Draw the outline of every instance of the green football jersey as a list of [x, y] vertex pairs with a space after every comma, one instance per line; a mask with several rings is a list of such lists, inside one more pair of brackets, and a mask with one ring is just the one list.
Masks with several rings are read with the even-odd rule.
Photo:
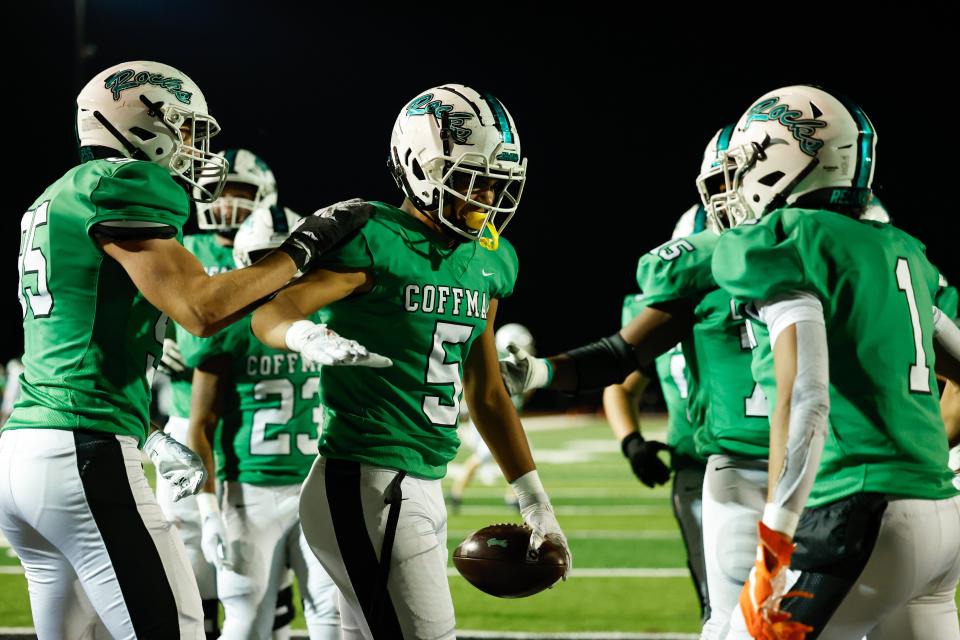
[[122, 159], [92, 160], [74, 168], [45, 190], [22, 218], [19, 260], [19, 294], [23, 317], [25, 348], [22, 395], [5, 428], [88, 429], [136, 437], [143, 444], [149, 424], [150, 383], [162, 350], [167, 318], [143, 297], [119, 263], [107, 256], [90, 235], [93, 226], [116, 227], [130, 224], [165, 227], [165, 233], [179, 237], [189, 211], [187, 194], [162, 167], [152, 163]]
[[681, 344], [688, 372], [688, 418], [694, 426], [694, 442], [701, 459], [713, 454], [726, 454], [751, 458], [766, 458], [769, 447], [769, 432], [767, 400], [751, 375], [751, 351], [755, 345], [751, 328], [737, 311], [730, 296], [716, 286], [710, 267], [712, 255], [719, 237], [711, 231], [703, 231], [687, 237], [670, 241], [653, 250], [639, 259], [637, 278], [646, 305], [684, 300], [694, 308], [695, 323], [692, 332]]
[[[185, 356], [186, 364], [192, 368], [213, 356], [228, 355], [231, 362], [231, 378], [225, 397], [221, 399], [221, 421], [216, 431], [213, 446], [218, 480], [243, 482], [258, 485], [283, 485], [299, 483], [305, 479], [316, 456], [318, 435], [322, 430], [322, 409], [318, 403], [319, 365], [304, 363], [299, 354], [271, 348], [260, 342], [252, 333], [250, 315], [201, 342]], [[322, 321], [322, 313], [317, 313], [311, 319], [318, 323]]]
[[[687, 403], [689, 385], [686, 365], [681, 345], [679, 344], [656, 359], [655, 364], [668, 415], [667, 443], [672, 450], [671, 462], [675, 469], [685, 460], [706, 461], [696, 451], [693, 438], [694, 428], [689, 419]], [[621, 320], [622, 327], [628, 325], [647, 305], [643, 294], [633, 294], [625, 297], [622, 309]]]
[[[820, 469], [808, 505], [819, 506], [859, 492], [875, 492], [925, 499], [937, 499], [955, 495], [947, 462], [947, 441], [939, 408], [939, 396], [934, 372], [932, 304], [940, 282], [938, 271], [928, 262], [922, 243], [891, 225], [856, 220], [831, 212], [818, 210], [782, 209], [724, 234], [714, 254], [713, 270], [719, 284], [740, 301], [763, 301], [798, 290], [815, 294], [823, 304], [829, 352], [830, 402], [829, 431]], [[758, 352], [762, 358], [770, 358], [769, 340]], [[776, 392], [770, 376], [764, 382], [771, 396]]]
[[459, 442], [456, 431], [462, 393], [462, 366], [475, 339], [484, 331], [489, 302], [512, 294], [518, 267], [515, 251], [507, 239], [500, 238], [497, 250], [487, 250], [475, 242], [458, 242], [450, 246], [449, 240], [406, 213], [388, 204], [374, 203], [375, 215], [348, 244], [319, 259], [318, 264], [331, 269], [368, 269], [374, 280], [372, 291], [336, 302], [328, 307], [330, 328], [393, 360], [393, 367], [377, 369], [362, 367], [324, 367], [321, 372], [321, 400], [326, 414], [319, 447], [321, 455], [406, 471], [420, 478], [437, 479], [445, 475], [447, 463], [455, 456]]
[[[215, 233], [206, 233], [184, 236], [183, 241], [184, 247], [196, 257], [210, 276], [234, 269], [235, 265], [231, 247], [218, 244]], [[191, 383], [189, 379], [176, 379], [171, 381], [171, 416], [185, 418], [189, 417], [191, 398]], [[189, 358], [193, 351], [202, 351], [209, 338], [201, 338], [194, 336], [178, 325], [175, 326], [177, 344], [184, 358]]]

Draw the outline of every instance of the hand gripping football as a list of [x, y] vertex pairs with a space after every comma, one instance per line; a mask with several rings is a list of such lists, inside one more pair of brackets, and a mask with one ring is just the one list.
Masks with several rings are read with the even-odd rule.
[[454, 551], [453, 558], [454, 565], [463, 577], [475, 587], [488, 594], [504, 598], [520, 598], [535, 594], [553, 585], [564, 575], [566, 568], [566, 557], [562, 548], [549, 540], [545, 540], [535, 557], [528, 557], [528, 548], [531, 531], [525, 524], [492, 524], [468, 536]]

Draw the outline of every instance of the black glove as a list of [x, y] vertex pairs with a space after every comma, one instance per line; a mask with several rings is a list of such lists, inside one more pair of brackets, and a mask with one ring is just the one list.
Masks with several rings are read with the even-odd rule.
[[624, 455], [630, 462], [633, 472], [642, 483], [652, 489], [655, 485], [663, 485], [669, 480], [670, 470], [660, 459], [657, 454], [660, 451], [669, 449], [668, 445], [657, 441], [645, 441], [638, 432], [633, 432], [624, 438], [620, 444]]
[[358, 198], [355, 198], [328, 206], [303, 219], [294, 229], [290, 235], [277, 249], [289, 255], [301, 273], [309, 268], [316, 258], [333, 248], [347, 236], [360, 228], [366, 223], [374, 209], [372, 205]]

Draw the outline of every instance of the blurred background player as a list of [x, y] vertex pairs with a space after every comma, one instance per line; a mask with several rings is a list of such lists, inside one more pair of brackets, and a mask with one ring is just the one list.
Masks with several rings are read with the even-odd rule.
[[[238, 228], [254, 209], [276, 203], [277, 185], [274, 175], [265, 162], [253, 152], [245, 149], [230, 149], [218, 154], [227, 165], [226, 179], [220, 196], [211, 203], [197, 203], [197, 227], [203, 232], [185, 236], [183, 246], [195, 256], [210, 276], [234, 269], [233, 241]], [[219, 636], [216, 570], [214, 564], [204, 557], [201, 547], [201, 516], [194, 495], [175, 501], [171, 488], [163, 482], [156, 486], [157, 500], [166, 518], [176, 527], [187, 550], [203, 602], [206, 634], [210, 640]], [[170, 413], [164, 431], [180, 443], [186, 444], [190, 412], [192, 370], [184, 364], [184, 354], [203, 347], [210, 339], [195, 337], [178, 325], [169, 323], [160, 370], [169, 376], [171, 391]], [[209, 180], [200, 179], [200, 186], [208, 186]]]
[[[523, 520], [532, 528], [528, 552], [536, 554], [547, 537], [566, 550], [567, 544], [536, 470], [520, 421], [499, 376], [493, 328], [499, 299], [512, 294], [517, 271], [517, 254], [501, 233], [516, 211], [526, 174], [515, 124], [501, 102], [491, 94], [454, 84], [430, 88], [405, 105], [395, 120], [390, 146], [390, 168], [405, 197], [400, 208], [376, 201], [370, 222], [323, 265], [304, 276], [254, 313], [252, 329], [265, 344], [309, 355], [328, 328], [352, 331], [364, 345], [393, 359], [386, 368], [321, 368], [321, 389], [325, 420], [318, 457], [302, 489], [301, 522], [306, 539], [340, 589], [344, 638], [454, 638], [454, 611], [447, 575], [447, 519], [440, 482], [460, 443], [456, 434], [462, 393], [480, 432], [518, 496]], [[321, 307], [330, 312], [326, 327], [306, 319]]]
[[[464, 464], [448, 495], [448, 501], [454, 514], [459, 513], [465, 491], [475, 476], [479, 473], [484, 484], [491, 484], [501, 475], [494, 462], [489, 448], [477, 430], [472, 420], [468, 420], [461, 438], [462, 444], [472, 449], [473, 453]], [[503, 357], [507, 355], [507, 345], [515, 344], [532, 354], [536, 353], [535, 344], [532, 334], [525, 326], [517, 323], [508, 323], [496, 331], [495, 338], [498, 356]], [[510, 397], [518, 413], [522, 412], [526, 400], [532, 395], [532, 391]], [[508, 484], [504, 498], [505, 504], [513, 507], [517, 506], [516, 495]], [[470, 407], [464, 406], [468, 412]]]
[[[298, 577], [308, 631], [312, 640], [331, 640], [340, 636], [337, 590], [303, 538], [299, 521], [299, 489], [317, 454], [316, 443], [323, 425], [318, 396], [319, 376], [316, 363], [301, 362], [298, 356], [264, 346], [251, 334], [249, 316], [222, 331], [191, 353], [186, 363], [194, 366], [189, 444], [206, 462], [210, 478], [197, 499], [202, 515], [202, 545], [206, 556], [216, 559], [218, 593], [225, 610], [222, 638], [267, 640], [276, 626], [274, 618], [280, 592], [289, 589], [289, 566]], [[300, 217], [288, 209], [276, 205], [254, 211], [237, 232], [232, 252], [238, 268], [248, 266], [283, 242]], [[219, 483], [220, 501], [215, 494], [214, 477]], [[292, 596], [283, 603], [292, 610]]]
[[[606, 418], [637, 478], [648, 487], [666, 483], [673, 471], [671, 498], [674, 515], [680, 528], [687, 556], [687, 563], [697, 594], [702, 620], [706, 620], [709, 610], [702, 532], [702, 492], [706, 459], [697, 453], [694, 441], [694, 427], [688, 416], [688, 401], [689, 394], [687, 369], [681, 343], [655, 359], [657, 373], [668, 414], [667, 444], [643, 438], [637, 408], [649, 380], [639, 371], [632, 372], [621, 384], [608, 386], [603, 393], [603, 405]], [[706, 215], [702, 205], [694, 205], [680, 217], [672, 236], [673, 240], [704, 231]], [[622, 311], [621, 326], [627, 326], [644, 307], [643, 293], [625, 297]], [[670, 468], [666, 467], [657, 454], [664, 449], [670, 450]], [[716, 150], [708, 146], [704, 163], [708, 166], [716, 156]]]

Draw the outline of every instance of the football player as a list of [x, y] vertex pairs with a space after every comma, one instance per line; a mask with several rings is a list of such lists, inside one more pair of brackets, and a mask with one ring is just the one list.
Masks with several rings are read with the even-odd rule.
[[249, 306], [285, 284], [319, 255], [365, 221], [369, 207], [343, 205], [310, 219], [279, 248], [253, 267], [211, 277], [179, 241], [191, 197], [208, 203], [216, 199], [228, 171], [224, 159], [209, 152], [209, 140], [220, 130], [198, 86], [178, 69], [155, 62], [137, 61], [116, 65], [95, 75], [78, 95], [76, 124], [82, 162], [47, 188], [21, 219], [21, 250], [18, 262], [25, 342], [22, 394], [0, 436], [0, 526], [21, 559], [28, 582], [35, 629], [40, 638], [79, 637], [100, 619], [112, 637], [203, 638], [201, 599], [182, 544], [161, 512], [142, 469], [140, 446], [151, 454], [160, 476], [178, 485], [180, 496], [197, 491], [205, 476], [202, 462], [184, 446], [148, 425], [150, 382], [159, 359], [168, 315], [193, 334], [209, 335], [248, 312]]
[[[604, 413], [637, 479], [649, 487], [667, 483], [672, 468], [674, 474], [671, 495], [674, 514], [680, 529], [687, 554], [687, 564], [700, 602], [701, 617], [705, 622], [708, 612], [708, 593], [703, 551], [702, 528], [702, 492], [706, 459], [697, 453], [694, 441], [694, 428], [687, 415], [688, 386], [686, 366], [681, 343], [656, 358], [656, 370], [668, 412], [667, 444], [644, 439], [641, 433], [637, 412], [639, 400], [649, 380], [639, 371], [632, 372], [622, 383], [608, 386], [603, 393]], [[673, 239], [685, 237], [704, 230], [706, 220], [705, 209], [700, 205], [694, 205], [681, 216], [673, 233]], [[643, 294], [626, 295], [622, 309], [622, 326], [628, 325], [645, 306]], [[703, 169], [708, 168], [717, 155], [712, 143], [706, 148]], [[668, 447], [670, 451], [670, 467], [665, 466], [657, 454]]]
[[[254, 209], [276, 203], [277, 189], [274, 175], [265, 162], [251, 151], [244, 149], [231, 149], [219, 154], [228, 166], [226, 180], [220, 195], [213, 203], [196, 204], [198, 228], [208, 232], [184, 236], [183, 244], [198, 260], [210, 276], [234, 269], [233, 240], [240, 225]], [[188, 553], [203, 603], [207, 640], [215, 640], [220, 634], [218, 616], [216, 567], [204, 557], [201, 547], [201, 519], [196, 500], [192, 495], [175, 502], [174, 492], [168, 483], [157, 483], [157, 500], [165, 516], [178, 530]], [[182, 352], [200, 348], [211, 339], [195, 337], [174, 323], [167, 330], [175, 335], [165, 338], [160, 370], [170, 377], [172, 393], [169, 418], [165, 426], [165, 433], [185, 445], [190, 412], [192, 371], [184, 365]], [[205, 187], [210, 184], [210, 178], [201, 178], [200, 184]], [[280, 600], [287, 601], [282, 594]]]
[[537, 473], [522, 427], [499, 376], [493, 327], [499, 300], [512, 294], [517, 271], [516, 251], [501, 234], [516, 211], [526, 174], [515, 123], [495, 96], [453, 83], [427, 90], [405, 105], [395, 122], [390, 149], [390, 169], [406, 197], [400, 207], [374, 202], [375, 213], [361, 232], [331, 255], [322, 264], [255, 312], [252, 329], [265, 344], [311, 356], [310, 340], [326, 329], [307, 319], [321, 307], [329, 313], [327, 328], [353, 330], [362, 342], [393, 360], [392, 368], [321, 368], [321, 400], [325, 415], [317, 459], [302, 489], [301, 522], [306, 539], [340, 589], [344, 638], [454, 638], [455, 620], [447, 578], [446, 517], [440, 481], [459, 444], [456, 433], [462, 393], [480, 432], [518, 496], [522, 516], [532, 530], [529, 553], [534, 557], [546, 536], [566, 548], [566, 542]]
[[[625, 380], [639, 368], [651, 365], [655, 358], [681, 344], [688, 372], [687, 412], [694, 427], [694, 442], [697, 455], [708, 459], [702, 491], [702, 530], [709, 610], [702, 637], [706, 640], [723, 638], [755, 556], [754, 530], [762, 512], [767, 482], [766, 461], [768, 447], [767, 400], [751, 372], [751, 351], [756, 345], [749, 325], [728, 294], [718, 287], [711, 272], [711, 257], [717, 243], [718, 235], [709, 229], [665, 243], [639, 258], [636, 280], [643, 294], [643, 307], [632, 321], [611, 336], [551, 358], [534, 358], [518, 349], [500, 365], [504, 381], [511, 394], [542, 386], [565, 391], [592, 390]], [[708, 145], [705, 164], [716, 164], [717, 153], [727, 149], [733, 125], [720, 129]], [[650, 464], [652, 446], [636, 451], [640, 444], [635, 438], [625, 446], [625, 455], [644, 458], [644, 464]]]
[[[934, 306], [941, 276], [925, 257], [923, 244], [890, 224], [857, 220], [870, 196], [877, 136], [874, 127], [859, 106], [813, 86], [790, 86], [763, 95], [743, 115], [717, 168], [698, 178], [712, 224], [723, 231], [713, 258], [715, 280], [757, 318], [755, 362], [774, 365], [754, 368], [771, 401], [769, 492], [759, 530], [758, 556], [731, 626], [731, 638], [885, 638], [960, 639], [955, 596], [960, 570], [960, 500], [947, 465], [947, 441], [938, 403], [933, 350], [938, 370], [955, 382], [960, 374], [960, 330]], [[787, 577], [787, 567], [801, 571], [795, 583]], [[791, 588], [808, 597], [788, 597]]]
[[[202, 543], [205, 554], [217, 563], [217, 591], [224, 606], [223, 639], [269, 639], [278, 598], [290, 565], [298, 576], [307, 626], [312, 640], [338, 639], [340, 630], [336, 588], [302, 537], [298, 512], [300, 487], [316, 455], [316, 444], [323, 414], [317, 403], [318, 374], [317, 364], [263, 345], [251, 333], [249, 316], [222, 331], [186, 356], [186, 364], [195, 365], [188, 445], [206, 462], [209, 480], [197, 498], [202, 516]], [[276, 205], [256, 210], [237, 231], [232, 253], [238, 268], [249, 266], [264, 254], [280, 245], [300, 218], [290, 210]], [[221, 501], [215, 496], [214, 476], [220, 483]]]

